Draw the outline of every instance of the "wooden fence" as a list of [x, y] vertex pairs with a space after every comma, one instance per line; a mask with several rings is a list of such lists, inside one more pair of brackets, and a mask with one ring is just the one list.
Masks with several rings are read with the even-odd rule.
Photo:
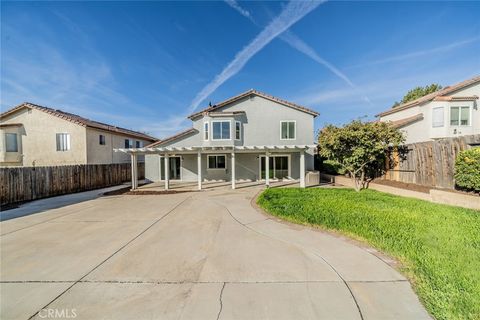
[[[0, 205], [10, 204], [18, 202], [27, 201], [59, 195], [84, 191], [111, 186], [118, 185], [131, 180], [131, 166], [129, 162], [122, 164], [75, 165], [62, 166], [44, 167], [16, 167], [0, 168]], [[143, 180], [144, 174], [144, 163], [138, 163], [139, 178]]]
[[384, 179], [435, 187], [451, 189], [455, 189], [454, 174], [454, 170], [455, 158], [459, 152], [468, 148], [471, 146], [480, 144], [480, 135], [471, 135], [454, 138], [449, 138], [432, 141], [406, 145], [407, 151], [403, 159], [397, 154], [394, 155], [395, 163], [391, 169], [387, 170]]

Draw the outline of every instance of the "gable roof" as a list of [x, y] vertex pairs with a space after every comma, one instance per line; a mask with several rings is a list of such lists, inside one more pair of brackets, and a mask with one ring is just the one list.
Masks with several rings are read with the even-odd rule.
[[25, 102], [15, 107], [0, 114], [0, 118], [8, 116], [24, 108], [35, 109], [46, 113], [59, 118], [66, 120], [84, 127], [88, 127], [128, 136], [146, 140], [151, 141], [157, 140], [158, 139], [146, 134], [139, 132], [119, 127], [99, 122], [82, 117], [78, 115], [62, 111], [63, 110], [54, 109], [42, 106], [27, 102]]
[[159, 140], [145, 147], [152, 147], [156, 146], [173, 141], [184, 137], [187, 136], [192, 133], [198, 132], [199, 131], [193, 128], [190, 128], [174, 135], [169, 137], [162, 140]]
[[[440, 90], [424, 96], [417, 99], [400, 105], [396, 107], [383, 112], [376, 115], [376, 117], [380, 117], [398, 112], [436, 99], [439, 100], [444, 96], [452, 93], [469, 86], [473, 84], [480, 83], [480, 76], [479, 76], [466, 80], [451, 86], [448, 86]], [[470, 97], [460, 97], [462, 98], [466, 98], [466, 100], [478, 99], [477, 95]], [[457, 99], [452, 97], [451, 99], [453, 100]]]
[[213, 106], [211, 106], [200, 111], [192, 114], [188, 116], [189, 120], [195, 118], [205, 113], [217, 110], [231, 103], [239, 100], [248, 96], [253, 95], [259, 96], [268, 100], [279, 103], [283, 105], [309, 114], [315, 117], [319, 115], [319, 113], [313, 110], [279, 98], [258, 91], [254, 89], [250, 89], [250, 90], [230, 98], [219, 103]]

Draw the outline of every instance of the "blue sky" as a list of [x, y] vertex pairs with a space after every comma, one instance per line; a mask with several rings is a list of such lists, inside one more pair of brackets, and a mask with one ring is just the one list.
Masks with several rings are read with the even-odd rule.
[[304, 105], [321, 113], [316, 122], [316, 129], [328, 123], [341, 124], [360, 117], [372, 119], [375, 114], [389, 107], [410, 88], [437, 82], [445, 86], [480, 74], [480, 2], [246, 2], [229, 0], [202, 2], [140, 2], [116, 1], [94, 2], [1, 2], [1, 107], [3, 111], [25, 101], [57, 108], [97, 120], [149, 133], [160, 138], [192, 126], [185, 118], [189, 113], [252, 88]]

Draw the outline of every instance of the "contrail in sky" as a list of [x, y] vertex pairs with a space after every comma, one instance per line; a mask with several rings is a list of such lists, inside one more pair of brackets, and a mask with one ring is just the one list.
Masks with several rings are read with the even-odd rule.
[[226, 81], [239, 72], [252, 57], [261, 50], [274, 39], [313, 10], [324, 1], [290, 1], [278, 16], [271, 21], [249, 44], [236, 54], [235, 58], [208, 84], [200, 91], [192, 101], [189, 107], [189, 112], [193, 112], [207, 97]]

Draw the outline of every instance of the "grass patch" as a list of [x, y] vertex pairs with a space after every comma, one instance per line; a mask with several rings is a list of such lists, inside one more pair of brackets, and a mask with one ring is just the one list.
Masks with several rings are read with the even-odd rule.
[[415, 199], [396, 196], [371, 190], [364, 190], [357, 193], [352, 189], [330, 188], [305, 189], [285, 188], [283, 189], [269, 189], [263, 192], [258, 199], [258, 204], [271, 214], [296, 223], [318, 225], [361, 238], [378, 249], [398, 259], [402, 263], [401, 271], [410, 278], [417, 293], [427, 309], [436, 319], [480, 319], [480, 212], [472, 210], [437, 204]]

